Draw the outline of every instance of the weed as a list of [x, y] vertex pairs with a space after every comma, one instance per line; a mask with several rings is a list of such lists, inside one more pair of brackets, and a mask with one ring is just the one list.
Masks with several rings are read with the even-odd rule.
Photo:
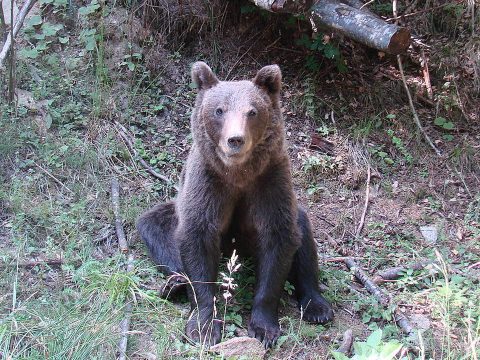
[[412, 156], [406, 148], [404, 144], [402, 139], [396, 136], [395, 135], [394, 131], [388, 128], [387, 133], [396, 149], [403, 155], [403, 158], [406, 163], [410, 165], [413, 163], [413, 158]]
[[353, 347], [355, 355], [350, 358], [343, 354], [338, 352], [331, 352], [335, 360], [374, 360], [372, 359], [391, 360], [396, 359], [396, 355], [399, 354], [403, 347], [404, 346], [396, 341], [390, 341], [386, 342], [382, 341], [383, 333], [381, 329], [378, 329], [370, 334], [370, 335], [365, 342], [354, 342]]
[[338, 71], [341, 72], [346, 72], [347, 68], [344, 60], [337, 45], [333, 44], [329, 36], [322, 34], [315, 34], [311, 38], [305, 34], [295, 42], [296, 44], [304, 47], [312, 51], [313, 54], [306, 56], [306, 68], [312, 72], [317, 72], [321, 69], [321, 64], [318, 60], [315, 54], [320, 54], [328, 59], [334, 60]]

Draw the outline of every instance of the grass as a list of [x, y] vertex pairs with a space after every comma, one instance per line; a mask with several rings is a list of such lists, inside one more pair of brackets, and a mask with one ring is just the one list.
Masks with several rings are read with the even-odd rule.
[[[105, 50], [112, 45], [103, 30], [93, 37], [86, 33], [79, 40], [79, 32], [103, 21], [99, 10], [94, 10], [74, 31], [54, 35], [45, 51], [38, 58], [20, 59], [17, 68], [17, 85], [33, 100], [34, 108], [21, 102], [14, 108], [0, 100], [0, 278], [0, 357], [24, 359], [103, 359], [116, 357], [120, 335], [118, 326], [127, 303], [132, 303], [132, 321], [127, 352], [131, 358], [211, 358], [216, 357], [185, 341], [183, 331], [188, 312], [186, 303], [177, 304], [158, 298], [158, 288], [161, 277], [147, 257], [134, 229], [134, 223], [139, 213], [153, 204], [175, 196], [172, 188], [150, 178], [132, 157], [111, 126], [112, 118], [121, 121], [131, 132], [136, 150], [152, 167], [173, 179], [178, 179], [188, 149], [192, 142], [187, 125], [195, 95], [185, 75], [174, 81], [165, 76], [167, 67], [175, 64], [179, 72], [188, 70], [188, 50], [181, 49], [167, 59], [160, 74], [151, 74], [141, 54], [134, 57], [132, 47], [112, 69]], [[349, 112], [348, 93], [329, 105], [320, 95], [320, 80], [307, 75], [305, 79], [286, 79], [301, 90], [286, 107], [307, 118], [307, 132], [361, 140], [362, 154], [370, 150], [372, 164], [380, 175], [371, 185], [374, 192], [362, 241], [354, 242], [348, 233], [354, 227], [363, 194], [363, 179], [358, 189], [347, 188], [339, 183], [338, 176], [355, 166], [363, 167], [363, 158], [348, 151], [340, 166], [336, 157], [292, 149], [295, 177], [308, 188], [311, 212], [329, 212], [327, 217], [336, 223], [332, 230], [318, 220], [314, 223], [316, 236], [327, 255], [335, 255], [339, 248], [322, 241], [326, 233], [360, 258], [360, 262], [373, 274], [376, 270], [407, 263], [414, 259], [436, 259], [440, 265], [437, 269], [406, 273], [400, 280], [382, 285], [407, 312], [428, 318], [431, 326], [422, 332], [419, 355], [407, 354], [407, 359], [477, 359], [480, 351], [480, 322], [478, 269], [471, 266], [479, 261], [480, 195], [474, 195], [463, 207], [450, 210], [460, 216], [452, 220], [447, 212], [450, 197], [460, 197], [458, 187], [443, 183], [448, 193], [429, 183], [435, 175], [449, 177], [430, 164], [424, 148], [416, 147], [407, 116], [387, 101], [380, 87], [355, 125], [342, 125], [340, 117]], [[391, 320], [391, 309], [380, 308], [370, 295], [352, 281], [351, 275], [341, 264], [322, 264], [321, 280], [329, 284], [325, 296], [336, 305], [337, 323], [323, 327], [304, 323], [288, 295], [284, 296], [280, 310], [283, 333], [277, 345], [269, 354], [270, 358], [294, 359], [303, 356], [326, 359], [347, 326], [353, 328], [360, 345], [372, 330], [383, 329], [383, 339], [376, 350], [395, 340], [408, 348], [409, 342]], [[255, 279], [252, 263], [243, 261], [238, 273], [222, 267], [223, 280], [238, 285], [226, 302], [220, 294], [217, 306], [225, 321], [225, 338], [246, 333]], [[111, 229], [110, 181], [113, 174], [121, 180], [121, 210], [128, 239], [136, 260], [133, 272], [125, 273], [126, 258], [118, 253], [114, 233], [98, 242], [105, 230]], [[457, 134], [450, 160], [466, 175], [477, 170], [475, 147]], [[424, 222], [441, 224], [439, 244], [425, 246], [416, 228]], [[393, 217], [385, 199], [401, 204], [403, 223]], [[324, 114], [336, 110], [337, 123], [324, 124]], [[214, 39], [215, 61], [222, 62], [221, 43]], [[63, 259], [60, 267], [41, 263], [46, 259]], [[174, 90], [165, 93], [160, 84], [170, 81]], [[410, 219], [407, 210], [422, 209], [418, 217]], [[292, 133], [299, 129], [293, 116], [289, 119]], [[24, 266], [32, 260], [40, 260], [40, 265]], [[398, 178], [399, 186], [395, 190], [391, 184]], [[456, 231], [462, 238], [455, 242]], [[294, 290], [287, 284], [286, 293]]]

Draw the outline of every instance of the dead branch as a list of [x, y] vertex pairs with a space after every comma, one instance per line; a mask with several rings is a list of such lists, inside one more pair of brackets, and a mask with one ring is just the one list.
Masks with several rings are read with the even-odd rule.
[[370, 186], [371, 172], [370, 163], [368, 163], [367, 174], [366, 190], [365, 197], [364, 209], [363, 210], [360, 221], [355, 234], [355, 238], [358, 239], [362, 231], [364, 224], [369, 202]]
[[[418, 128], [421, 132], [429, 145], [435, 152], [438, 156], [442, 156], [440, 151], [434, 144], [422, 126], [414, 105], [412, 98], [404, 73], [402, 61], [400, 55], [397, 55], [397, 61], [402, 80], [405, 89], [408, 97], [409, 103], [412, 113], [415, 122]], [[396, 19], [397, 17], [398, 13], [397, 8], [397, 0], [393, 0], [392, 5], [393, 14]], [[398, 19], [395, 20], [396, 23], [398, 23]]]
[[354, 339], [353, 332], [351, 329], [347, 329], [344, 333], [342, 342], [337, 350], [337, 352], [347, 355], [350, 353], [353, 343]]
[[6, 28], [6, 23], [4, 14], [2, 1], [0, 1], [0, 37], [3, 39]]
[[71, 193], [73, 193], [73, 191], [69, 188], [61, 181], [47, 170], [41, 166], [36, 163], [33, 163], [48, 176], [51, 178], [58, 184], [67, 190]]
[[[12, 266], [24, 268], [32, 268], [38, 266], [48, 266], [54, 268], [58, 268], [65, 264], [68, 265], [72, 265], [76, 267], [80, 266], [82, 261], [78, 260], [70, 262], [66, 262], [62, 259], [44, 259], [42, 260], [35, 260], [11, 264]], [[2, 264], [1, 263], [0, 268], [4, 268], [10, 266], [9, 264]]]
[[398, 326], [409, 336], [414, 340], [416, 339], [416, 330], [412, 325], [406, 315], [399, 311], [398, 306], [394, 311], [394, 319]]
[[145, 160], [139, 156], [131, 140], [128, 135], [127, 129], [122, 125], [116, 121], [115, 122], [117, 132], [123, 140], [128, 148], [133, 154], [148, 173], [154, 177], [163, 181], [170, 185], [178, 191], [180, 189], [170, 179], [154, 170], [153, 168], [149, 166]]
[[384, 306], [388, 306], [390, 301], [388, 297], [369, 277], [358, 265], [352, 258], [348, 257], [344, 261], [347, 266], [353, 273], [358, 280], [364, 285], [368, 292], [372, 294], [379, 303]]
[[430, 77], [427, 58], [426, 57], [423, 48], [420, 49], [422, 71], [427, 91], [428, 98], [433, 101], [433, 91], [430, 79]]
[[[393, 21], [397, 21], [403, 19], [407, 17], [415, 16], [420, 14], [428, 12], [429, 13], [434, 12], [432, 11], [448, 6], [452, 6], [452, 1], [451, 3], [450, 1], [443, 4], [425, 9], [420, 10], [412, 13], [410, 13], [399, 15], [395, 15], [391, 18], [386, 19], [385, 21], [388, 22]], [[462, 0], [461, 0], [454, 1], [457, 3], [458, 4], [464, 1]]]
[[354, 257], [337, 257], [321, 258], [320, 256], [320, 261], [323, 262], [345, 262], [347, 258], [354, 259]]
[[410, 265], [394, 267], [377, 272], [376, 276], [373, 278], [373, 282], [377, 284], [390, 280], [396, 280], [400, 278], [406, 271], [410, 269], [415, 270], [420, 270], [424, 268], [433, 263], [432, 261], [422, 261]]
[[[349, 269], [353, 272], [355, 276], [365, 287], [369, 293], [373, 295], [378, 302], [383, 306], [388, 306], [391, 302], [390, 297], [383, 292], [369, 277], [356, 263], [352, 258], [346, 258], [345, 263]], [[416, 333], [415, 329], [411, 324], [407, 317], [402, 313], [395, 306], [394, 315], [394, 319], [397, 324], [407, 335], [411, 336], [413, 341], [417, 341]]]
[[434, 144], [422, 126], [415, 108], [410, 91], [407, 84], [403, 69], [402, 61], [400, 55], [397, 55], [397, 60], [402, 80], [408, 97], [409, 103], [416, 125], [423, 135], [430, 147], [434, 150], [437, 155], [441, 157], [442, 155], [440, 151]]
[[[128, 336], [131, 317], [132, 308], [132, 304], [130, 301], [125, 307], [125, 315], [124, 319], [120, 322], [121, 338], [119, 344], [119, 355], [118, 360], [126, 360], [126, 353], [128, 340]], [[134, 268], [133, 263], [134, 258], [132, 253], [128, 256], [127, 267], [127, 273], [132, 272]]]
[[[33, 4], [37, 1], [35, 0], [27, 0], [23, 6], [17, 17], [17, 20], [14, 26], [12, 32], [8, 36], [0, 53], [0, 68], [4, 67], [4, 62], [13, 42], [13, 40], [17, 35], [23, 24], [25, 18]], [[13, 25], [13, 17], [12, 19], [12, 27]]]
[[112, 179], [111, 190], [111, 194], [112, 206], [115, 219], [115, 226], [120, 250], [123, 254], [128, 252], [128, 245], [126, 239], [125, 233], [123, 228], [121, 214], [120, 215], [119, 194], [119, 185], [118, 181], [115, 177]]

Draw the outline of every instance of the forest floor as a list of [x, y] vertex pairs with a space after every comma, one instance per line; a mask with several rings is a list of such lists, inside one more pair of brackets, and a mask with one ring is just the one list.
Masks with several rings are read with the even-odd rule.
[[[319, 252], [320, 279], [336, 314], [333, 324], [317, 326], [302, 322], [288, 283], [280, 311], [282, 334], [277, 345], [265, 355], [270, 359], [329, 359], [348, 328], [354, 332], [357, 360], [363, 348], [379, 352], [402, 344], [398, 359], [477, 359], [480, 354], [480, 49], [479, 17], [472, 19], [472, 4], [415, 1], [399, 10], [410, 13], [435, 8], [402, 19], [404, 25], [414, 30], [415, 44], [403, 58], [406, 80], [425, 131], [442, 153], [440, 157], [429, 146], [415, 124], [395, 57], [363, 47], [328, 31], [312, 36], [308, 23], [292, 16], [268, 14], [245, 2], [223, 2], [178, 12], [178, 7], [127, 8], [94, 0], [69, 6], [64, 0], [43, 0], [32, 9], [16, 46], [15, 105], [7, 102], [8, 72], [2, 74], [0, 113], [0, 359], [108, 359], [118, 357], [119, 325], [129, 307], [131, 314], [127, 359], [213, 358], [217, 355], [185, 341], [184, 328], [189, 309], [185, 298], [176, 303], [162, 299], [158, 293], [165, 280], [151, 263], [135, 229], [135, 220], [145, 209], [175, 196], [175, 186], [192, 142], [189, 119], [196, 94], [190, 79], [190, 65], [197, 60], [205, 60], [222, 80], [250, 79], [264, 65], [278, 63], [284, 75], [282, 101], [296, 193], [301, 204], [308, 210]], [[242, 266], [233, 276], [239, 287], [227, 304], [219, 300], [217, 305], [225, 326], [225, 339], [245, 335], [255, 277], [248, 260], [240, 259]], [[378, 285], [391, 297], [391, 305], [383, 307], [355, 279], [339, 257], [352, 256], [373, 279], [379, 271], [405, 265], [400, 277]], [[126, 272], [127, 256], [119, 252], [111, 200], [112, 178], [120, 182], [120, 209], [134, 267]], [[394, 310], [403, 313], [420, 333], [415, 337], [405, 335], [392, 318]], [[380, 1], [369, 6], [387, 19], [392, 4]], [[152, 177], [139, 162], [140, 158], [171, 182]], [[382, 329], [382, 341], [364, 341], [376, 329]], [[433, 263], [418, 271], [407, 268], [425, 260]], [[367, 202], [364, 227], [357, 231]], [[431, 84], [425, 80], [426, 62]], [[122, 130], [133, 143], [125, 142]]]

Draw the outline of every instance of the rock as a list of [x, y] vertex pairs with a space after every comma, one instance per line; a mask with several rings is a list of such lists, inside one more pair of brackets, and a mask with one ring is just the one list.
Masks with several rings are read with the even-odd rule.
[[420, 227], [420, 231], [425, 240], [426, 240], [427, 244], [432, 245], [436, 244], [438, 236], [438, 231], [436, 226], [434, 225], [428, 225], [426, 226], [422, 226]]
[[218, 353], [227, 359], [232, 358], [241, 358], [239, 357], [250, 359], [263, 359], [265, 355], [266, 350], [261, 342], [254, 338], [245, 336], [243, 337], [236, 337], [210, 347], [210, 351]]
[[420, 314], [414, 314], [410, 316], [410, 320], [412, 324], [416, 329], [423, 330], [427, 330], [431, 327], [431, 323], [428, 317], [424, 315]]

